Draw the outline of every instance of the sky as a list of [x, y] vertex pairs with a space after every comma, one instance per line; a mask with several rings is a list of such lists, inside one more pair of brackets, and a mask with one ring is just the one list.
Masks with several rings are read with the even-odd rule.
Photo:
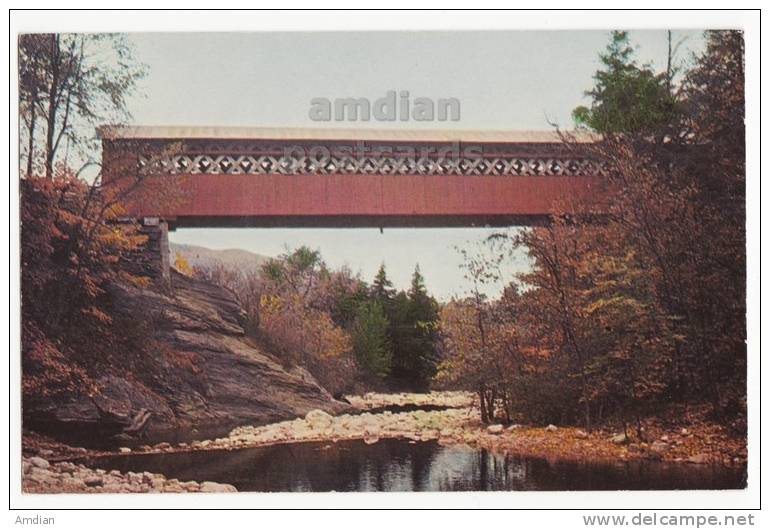
[[[128, 102], [135, 125], [243, 126], [260, 127], [428, 128], [469, 130], [548, 130], [553, 122], [565, 129], [573, 127], [570, 115], [574, 107], [587, 102], [583, 93], [592, 86], [592, 76], [599, 67], [598, 53], [605, 48], [610, 34], [606, 31], [501, 31], [483, 32], [162, 33], [132, 34], [136, 58], [148, 66], [148, 75], [140, 82], [138, 95]], [[396, 287], [407, 289], [415, 264], [419, 264], [429, 290], [441, 301], [466, 294], [472, 286], [463, 278], [462, 257], [456, 247], [474, 247], [493, 231], [488, 229], [373, 229], [180, 229], [169, 234], [173, 242], [200, 245], [217, 249], [238, 248], [273, 257], [303, 244], [318, 249], [331, 267], [346, 265], [369, 281], [383, 262]], [[309, 119], [312, 98], [366, 97], [373, 101], [391, 91], [409, 91], [410, 98], [458, 98], [461, 106], [460, 121], [437, 122], [319, 122]], [[666, 31], [630, 31], [631, 42], [637, 47], [637, 61], [664, 70], [667, 53]], [[692, 54], [702, 51], [704, 43], [700, 31], [676, 31], [672, 34], [675, 41], [683, 40], [678, 56], [686, 65]], [[513, 256], [504, 269], [506, 277], [528, 268], [528, 259], [522, 252]], [[486, 286], [488, 295], [498, 295], [503, 284]]]

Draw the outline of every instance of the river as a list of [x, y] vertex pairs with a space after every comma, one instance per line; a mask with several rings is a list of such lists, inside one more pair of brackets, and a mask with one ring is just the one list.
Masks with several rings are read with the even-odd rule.
[[746, 467], [730, 467], [642, 460], [610, 463], [559, 461], [502, 455], [466, 446], [443, 446], [435, 441], [416, 442], [399, 439], [382, 439], [373, 444], [356, 441], [290, 443], [258, 448], [157, 454], [132, 454], [92, 458], [88, 465], [111, 470], [160, 473], [181, 480], [212, 481], [230, 483], [240, 491], [279, 492], [372, 491], [446, 491], [565, 490], [660, 490], [683, 489], [738, 489], [746, 486]]

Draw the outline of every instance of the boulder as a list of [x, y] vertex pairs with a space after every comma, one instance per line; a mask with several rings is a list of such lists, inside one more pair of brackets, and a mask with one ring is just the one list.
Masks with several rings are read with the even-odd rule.
[[553, 432], [557, 431], [558, 427], [552, 424], [550, 424], [544, 429], [549, 432]]
[[577, 430], [575, 433], [575, 437], [579, 439], [588, 439], [589, 435], [588, 433], [583, 430]]
[[327, 428], [331, 425], [333, 421], [333, 417], [329, 414], [319, 409], [315, 409], [310, 411], [306, 414], [305, 419], [313, 429], [322, 429]]
[[686, 460], [688, 463], [697, 464], [706, 464], [710, 462], [710, 457], [706, 454], [697, 454], [690, 457]]
[[131, 448], [125, 447], [120, 447], [119, 450], [119, 452], [124, 454], [131, 453]]
[[213, 493], [222, 493], [237, 492], [237, 490], [234, 486], [227, 484], [223, 484], [209, 481], [205, 481], [200, 484], [200, 492]]
[[102, 475], [91, 475], [83, 479], [83, 483], [87, 486], [91, 487], [102, 486], [104, 482]]
[[613, 444], [615, 444], [619, 445], [624, 444], [628, 442], [628, 438], [626, 437], [625, 433], [621, 433], [614, 436], [610, 439]]
[[47, 460], [40, 457], [35, 456], [35, 457], [30, 458], [29, 461], [33, 466], [38, 468], [47, 469], [50, 467], [50, 463]]
[[486, 431], [491, 434], [500, 434], [504, 431], [504, 426], [501, 424], [494, 424], [494, 425], [487, 426]]
[[81, 489], [87, 486], [82, 479], [71, 477], [64, 477], [61, 482], [62, 486], [66, 488]]

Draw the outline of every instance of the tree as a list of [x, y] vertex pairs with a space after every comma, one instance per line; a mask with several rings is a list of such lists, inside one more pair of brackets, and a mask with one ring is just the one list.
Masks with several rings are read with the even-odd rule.
[[353, 350], [359, 366], [368, 373], [378, 378], [383, 379], [390, 373], [392, 356], [387, 336], [389, 323], [385, 315], [385, 311], [378, 300], [362, 302], [358, 307], [356, 319], [353, 325], [352, 335], [353, 343]]
[[407, 293], [399, 292], [392, 301], [390, 338], [393, 344], [393, 361], [392, 378], [399, 383], [404, 384], [414, 389], [425, 389], [435, 373], [437, 361], [436, 345], [438, 338], [438, 304], [428, 293], [418, 264], [413, 274], [410, 288]]
[[624, 133], [641, 133], [648, 134], [658, 132], [663, 127], [671, 123], [677, 110], [674, 98], [669, 89], [671, 76], [669, 71], [657, 75], [649, 66], [638, 66], [633, 58], [633, 49], [629, 43], [627, 31], [614, 31], [605, 53], [600, 55], [600, 59], [605, 68], [596, 72], [594, 76], [596, 86], [585, 94], [593, 99], [590, 107], [580, 106], [573, 111], [573, 118], [578, 125], [585, 126], [603, 134]]
[[379, 268], [377, 273], [373, 281], [371, 289], [371, 294], [374, 299], [378, 300], [385, 305], [392, 300], [394, 293], [393, 285], [387, 276], [384, 262], [382, 263]]
[[[511, 255], [514, 247], [527, 249], [533, 266], [512, 283], [520, 293], [495, 304], [472, 297], [442, 311], [443, 352], [442, 375], [478, 388], [503, 383], [511, 395], [512, 410], [534, 421], [579, 421], [589, 426], [611, 418], [637, 425], [637, 435], [642, 436], [640, 418], [674, 402], [711, 402], [714, 414], [745, 414], [746, 363], [745, 292], [745, 168], [742, 34], [732, 31], [707, 32], [707, 48], [675, 87], [670, 65], [662, 75], [634, 64], [625, 34], [615, 33], [596, 78], [592, 107], [575, 111], [581, 124], [602, 133], [601, 142], [572, 145], [586, 155], [606, 161], [610, 170], [602, 183], [605, 195], [599, 217], [593, 203], [576, 202], [558, 207], [548, 225], [493, 238], [499, 256]], [[514, 315], [512, 332], [501, 341], [513, 344], [509, 377], [500, 377], [491, 367], [501, 356], [499, 347], [491, 347], [495, 308], [506, 314], [509, 306]], [[494, 274], [498, 263], [480, 263], [475, 278]]]
[[184, 275], [191, 276], [193, 275], [193, 270], [188, 261], [186, 257], [181, 253], [177, 252], [175, 256], [174, 264], [174, 268], [179, 272]]
[[[105, 207], [100, 196], [90, 197], [90, 186], [72, 175], [54, 178], [30, 177], [21, 180], [21, 244], [22, 356], [24, 375], [24, 398], [31, 398], [63, 392], [88, 394], [96, 391], [94, 376], [99, 370], [125, 365], [131, 353], [122, 349], [125, 341], [133, 339], [128, 329], [112, 315], [109, 287], [117, 283], [127, 283], [134, 286], [148, 286], [148, 278], [129, 273], [122, 265], [124, 259], [143, 245], [147, 238], [139, 232], [137, 224], [113, 222], [125, 213], [117, 204]], [[102, 221], [94, 222], [95, 212], [105, 210]]]
[[[33, 175], [36, 165], [42, 165], [45, 176], [53, 178], [56, 160], [61, 158], [61, 146], [66, 145], [63, 163], [69, 165], [70, 150], [89, 158], [95, 148], [93, 129], [96, 124], [121, 122], [128, 118], [127, 99], [135, 90], [137, 81], [145, 75], [146, 68], [133, 59], [131, 48], [125, 36], [117, 34], [24, 34], [19, 37], [20, 108], [23, 125], [21, 131], [26, 143], [26, 175]], [[38, 140], [44, 145], [36, 150]]]

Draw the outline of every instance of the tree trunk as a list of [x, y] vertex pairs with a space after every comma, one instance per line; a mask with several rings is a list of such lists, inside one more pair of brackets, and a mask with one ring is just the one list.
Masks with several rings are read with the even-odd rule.
[[37, 103], [37, 91], [35, 90], [32, 97], [30, 120], [28, 131], [29, 136], [28, 141], [28, 156], [26, 174], [27, 177], [32, 177], [34, 157], [34, 137], [36, 125], [36, 119], [37, 115], [35, 106]]
[[485, 395], [485, 391], [482, 386], [478, 391], [480, 402], [480, 410], [482, 422], [486, 424], [489, 422], [489, 419], [486, 406]]
[[59, 35], [51, 35], [51, 45], [52, 49], [51, 56], [51, 83], [49, 89], [49, 97], [47, 117], [46, 143], [45, 162], [45, 174], [47, 178], [53, 178], [53, 164], [55, 152], [54, 143], [54, 138], [58, 108], [59, 76], [60, 75], [59, 66]]

